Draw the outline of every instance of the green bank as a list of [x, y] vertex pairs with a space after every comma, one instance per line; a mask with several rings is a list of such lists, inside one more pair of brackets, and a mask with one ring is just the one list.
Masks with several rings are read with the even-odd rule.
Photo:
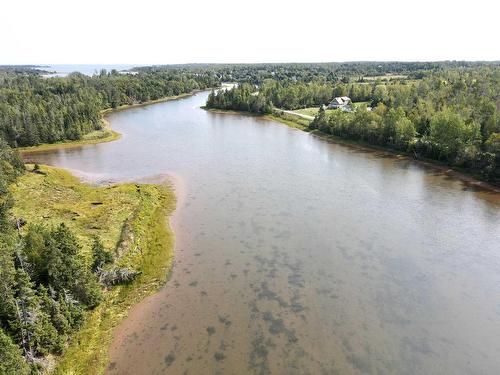
[[27, 165], [28, 172], [19, 177], [16, 183], [10, 186], [15, 203], [13, 213], [15, 217], [24, 219], [27, 224], [43, 224], [49, 227], [64, 223], [77, 237], [81, 246], [81, 256], [89, 262], [92, 256], [91, 248], [93, 236], [99, 236], [105, 248], [112, 252], [115, 260], [113, 266], [135, 270], [139, 274], [132, 282], [114, 286], [103, 287], [103, 296], [99, 305], [92, 310], [86, 310], [84, 322], [80, 328], [70, 339], [62, 356], [49, 358], [54, 367], [52, 372], [56, 374], [98, 374], [104, 371], [107, 361], [107, 353], [113, 330], [126, 316], [129, 308], [148, 295], [153, 293], [165, 282], [171, 266], [173, 257], [174, 236], [168, 224], [168, 218], [175, 207], [175, 197], [172, 187], [168, 185], [138, 184], [130, 183], [98, 187], [91, 186], [83, 183], [65, 170], [44, 166], [33, 172], [33, 165]]

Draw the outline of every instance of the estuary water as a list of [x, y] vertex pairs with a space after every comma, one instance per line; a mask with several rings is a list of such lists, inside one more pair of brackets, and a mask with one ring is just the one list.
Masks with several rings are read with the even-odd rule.
[[173, 176], [179, 201], [172, 223], [176, 236], [175, 265], [169, 281], [161, 291], [134, 307], [114, 335], [108, 374], [500, 374], [500, 193], [478, 191], [461, 182], [412, 161], [324, 141], [307, 133], [256, 117], [211, 113], [198, 108], [206, 102], [207, 92], [184, 99], [125, 110], [109, 116], [110, 125], [124, 136], [116, 142], [30, 155], [39, 162], [67, 168], [94, 182], [137, 180], [165, 174]]
[[44, 74], [45, 77], [65, 77], [71, 73], [78, 72], [89, 76], [98, 75], [103, 68], [108, 72], [114, 69], [120, 72], [127, 71], [140, 65], [112, 64], [66, 64], [68, 65], [61, 64], [57, 64], [53, 65], [49, 64], [50, 65], [41, 65], [37, 68], [39, 69], [52, 72], [54, 73]]

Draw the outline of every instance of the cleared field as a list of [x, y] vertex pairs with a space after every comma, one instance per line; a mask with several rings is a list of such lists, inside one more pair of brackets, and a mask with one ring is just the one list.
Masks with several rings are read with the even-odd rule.
[[383, 81], [387, 81], [395, 79], [405, 79], [409, 77], [406, 75], [386, 74], [388, 75], [370, 76], [365, 76], [362, 78], [366, 81], [375, 81], [379, 79]]
[[[311, 107], [307, 108], [299, 109], [292, 111], [294, 112], [305, 115], [311, 116], [315, 116], [317, 115], [319, 111], [319, 107]], [[356, 103], [352, 103], [354, 107], [358, 107], [364, 105], [369, 106], [371, 102], [354, 102]], [[329, 111], [333, 111], [333, 109], [327, 109], [327, 113]]]
[[363, 105], [370, 106], [370, 102], [366, 101], [367, 102], [356, 102], [352, 103], [355, 108], [356, 108]]
[[316, 116], [319, 111], [319, 107], [308, 107], [310, 108], [299, 109], [292, 111], [298, 113], [305, 115], [314, 116]]

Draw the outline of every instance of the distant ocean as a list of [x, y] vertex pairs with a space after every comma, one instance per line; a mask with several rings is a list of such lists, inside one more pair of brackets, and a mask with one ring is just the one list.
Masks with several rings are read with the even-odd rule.
[[80, 65], [74, 64], [65, 65], [59, 64], [53, 65], [39, 65], [38, 68], [42, 70], [47, 71], [56, 72], [56, 73], [44, 75], [48, 77], [58, 76], [60, 77], [65, 76], [73, 72], [78, 72], [87, 75], [91, 76], [99, 73], [103, 69], [107, 69], [105, 70], [110, 71], [115, 68], [117, 71], [128, 70], [141, 65], [115, 64], [84, 64]]

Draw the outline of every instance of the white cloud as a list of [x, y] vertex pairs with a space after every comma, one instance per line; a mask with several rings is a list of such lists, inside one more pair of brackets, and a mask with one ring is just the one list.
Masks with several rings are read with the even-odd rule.
[[0, 9], [0, 64], [29, 63], [133, 63], [238, 62], [333, 61], [371, 60], [442, 60], [446, 59], [487, 60], [500, 60], [499, 31], [495, 18], [499, 13], [500, 5], [492, 0], [456, 1], [423, 0], [419, 1], [332, 1], [312, 0], [295, 2], [289, 1], [256, 0], [252, 1], [221, 0], [203, 1], [185, 0], [173, 1], [137, 0], [132, 1], [76, 0], [5, 0]]

